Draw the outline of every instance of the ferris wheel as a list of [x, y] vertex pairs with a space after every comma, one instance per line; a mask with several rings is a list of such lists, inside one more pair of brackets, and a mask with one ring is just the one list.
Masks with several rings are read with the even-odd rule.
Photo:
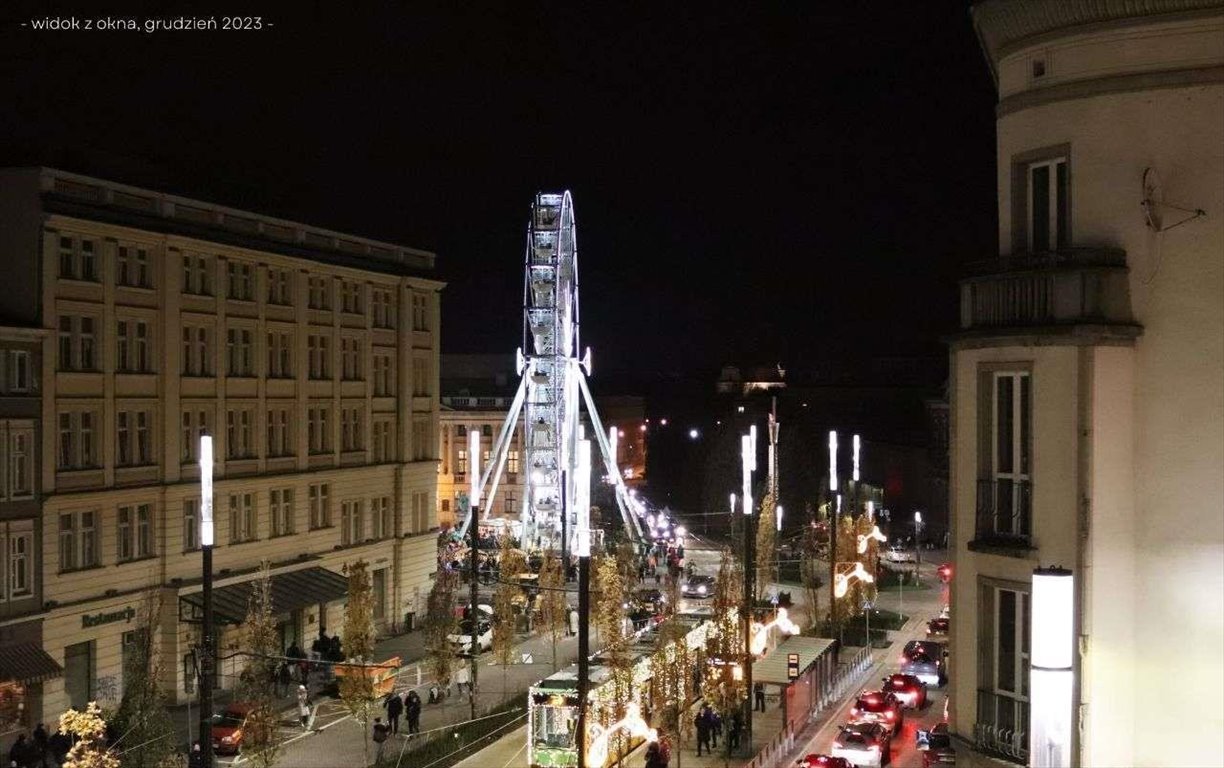
[[[492, 462], [480, 479], [477, 497], [495, 498], [514, 428], [522, 415], [527, 492], [522, 515], [523, 547], [530, 549], [552, 548], [568, 550], [576, 527], [575, 507], [578, 447], [582, 434], [580, 407], [583, 403], [614, 487], [617, 504], [630, 535], [640, 540], [642, 532], [635, 505], [623, 483], [586, 382], [591, 369], [590, 349], [579, 359], [580, 345], [576, 229], [572, 196], [566, 193], [537, 193], [533, 202], [527, 231], [523, 303], [523, 344], [517, 354], [517, 370], [522, 380], [492, 451]], [[462, 531], [472, 523], [469, 514]]]

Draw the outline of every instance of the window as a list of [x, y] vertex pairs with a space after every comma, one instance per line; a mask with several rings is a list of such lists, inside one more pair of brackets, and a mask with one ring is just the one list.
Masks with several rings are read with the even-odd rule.
[[253, 300], [253, 289], [252, 266], [247, 262], [227, 261], [227, 297], [232, 300], [238, 300], [249, 301]]
[[211, 338], [211, 329], [201, 325], [184, 325], [182, 329], [182, 374], [188, 376], [213, 376], [213, 362]]
[[310, 484], [308, 491], [308, 497], [310, 512], [310, 526], [312, 530], [331, 526], [330, 489], [330, 483]]
[[428, 316], [428, 300], [426, 294], [416, 293], [412, 293], [412, 308], [413, 330], [418, 331], [429, 331]]
[[201, 437], [210, 433], [211, 421], [209, 417], [209, 412], [198, 407], [185, 407], [182, 412], [182, 463], [193, 463], [198, 460], [198, 449]]
[[97, 539], [96, 512], [92, 511], [77, 512], [60, 514], [59, 541], [60, 572], [92, 567], [99, 565]]
[[272, 378], [293, 378], [293, 373], [291, 363], [291, 359], [293, 343], [293, 333], [288, 331], [272, 331], [267, 334], [267, 377]]
[[183, 257], [183, 280], [182, 293], [204, 296], [212, 296], [211, 261], [207, 256], [186, 254]]
[[116, 371], [123, 373], [152, 373], [150, 341], [150, 324], [144, 321], [126, 320], [118, 320], [116, 326]]
[[30, 391], [32, 382], [31, 378], [30, 357], [30, 352], [26, 350], [9, 350], [7, 363], [8, 377], [7, 385], [9, 393], [21, 393]]
[[287, 535], [294, 533], [293, 488], [283, 488], [281, 489], [271, 489], [270, 494], [270, 505], [271, 537]]
[[464, 448], [458, 448], [455, 466], [455, 479], [458, 483], [464, 480], [467, 472], [467, 450]]
[[199, 499], [185, 499], [183, 503], [183, 535], [184, 551], [195, 551], [199, 549], [200, 520], [199, 515]]
[[116, 260], [116, 285], [130, 287], [150, 288], [152, 283], [151, 278], [149, 252], [144, 248], [126, 245], [119, 245]]
[[228, 375], [234, 377], [249, 377], [254, 376], [253, 356], [253, 331], [246, 328], [232, 328], [227, 331]]
[[96, 353], [95, 318], [90, 316], [60, 316], [59, 321], [59, 371], [96, 371]]
[[0, 473], [0, 500], [11, 500], [31, 497], [33, 493], [34, 463], [33, 449], [34, 427], [32, 421], [0, 421]]
[[267, 273], [268, 283], [268, 295], [267, 302], [274, 305], [287, 306], [292, 305], [292, 275], [290, 270], [281, 268], [269, 268]]
[[491, 438], [492, 436], [492, 424], [485, 424], [481, 426], [481, 433], [482, 437]]
[[372, 323], [374, 327], [383, 328], [396, 328], [396, 308], [395, 297], [396, 293], [394, 288], [385, 288], [375, 287], [371, 289]]
[[381, 620], [385, 618], [386, 614], [387, 582], [387, 573], [388, 569], [382, 568], [372, 571], [372, 612], [374, 620]]
[[253, 502], [253, 494], [249, 493], [229, 494], [229, 511], [230, 543], [234, 544], [252, 541], [256, 539], [255, 509]]
[[308, 340], [309, 378], [318, 380], [331, 379], [331, 365], [329, 345], [329, 337], [324, 335], [310, 334]]
[[413, 381], [413, 396], [428, 396], [430, 393], [429, 381], [430, 383], [429, 366], [428, 361], [422, 357], [414, 358], [412, 371]]
[[430, 443], [429, 424], [424, 418], [414, 418], [413, 425], [412, 449], [413, 453], [413, 459], [418, 461], [432, 458], [432, 446]]
[[983, 378], [989, 391], [990, 412], [984, 422], [989, 425], [985, 455], [986, 479], [979, 485], [978, 518], [978, 536], [988, 538], [993, 536], [1026, 537], [1031, 536], [1031, 430], [1032, 408], [1031, 377], [1028, 371], [992, 371]]
[[1027, 168], [1028, 242], [1030, 252], [1039, 253], [1066, 249], [1069, 244], [1070, 226], [1067, 163], [1065, 158], [1055, 158], [1029, 164]]
[[519, 472], [520, 461], [518, 448], [510, 448], [507, 453], [506, 471], [511, 477], [516, 476]]
[[342, 408], [341, 413], [342, 420], [341, 427], [341, 450], [347, 452], [364, 450], [362, 423], [364, 418], [360, 408]]
[[[1023, 743], [1014, 745], [1026, 749], [1029, 719], [1030, 637], [1031, 607], [1026, 585], [1016, 584], [1011, 588], [992, 583], [980, 585], [979, 602], [978, 676], [979, 680], [977, 722], [992, 727], [984, 730], [987, 741], [1000, 739], [1010, 741], [1003, 733], [1010, 734]], [[1001, 744], [989, 743], [985, 745], [998, 749]]]
[[96, 436], [95, 432], [96, 416], [93, 411], [72, 411], [59, 413], [59, 444], [57, 454], [57, 468], [61, 470], [87, 469], [97, 467]]
[[322, 276], [312, 276], [308, 278], [308, 307], [312, 309], [323, 310], [330, 309], [331, 304], [330, 297], [330, 279]]
[[516, 512], [517, 508], [517, 500], [514, 492], [507, 490], [504, 497], [504, 514], [512, 514]]
[[116, 466], [145, 466], [153, 463], [151, 421], [152, 423], [152, 412], [143, 410], [117, 411], [116, 416]]
[[60, 240], [59, 269], [59, 278], [98, 282], [98, 274], [95, 244], [93, 240], [85, 238], [78, 238], [62, 236]]
[[267, 437], [268, 441], [267, 452], [267, 457], [281, 457], [293, 455], [295, 451], [292, 443], [290, 431], [290, 408], [275, 408], [267, 410]]
[[33, 556], [34, 534], [33, 521], [18, 521], [7, 524], [7, 534], [4, 530], [5, 525], [0, 523], [0, 543], [7, 537], [7, 588], [0, 592], [0, 599], [16, 600], [33, 596]]
[[341, 545], [350, 545], [362, 542], [364, 525], [362, 503], [358, 500], [348, 500], [342, 502], [341, 519]]
[[316, 406], [307, 409], [308, 423], [308, 446], [310, 453], [315, 454], [331, 452], [330, 408], [323, 406]]
[[373, 396], [392, 396], [393, 376], [392, 355], [388, 353], [376, 352], [372, 357], [373, 373]]
[[384, 419], [374, 420], [372, 427], [373, 457], [374, 462], [385, 462], [394, 460], [393, 428], [394, 422]]
[[430, 529], [429, 510], [428, 504], [429, 500], [428, 492], [413, 492], [411, 498], [411, 533], [424, 533]]
[[371, 515], [372, 537], [376, 539], [388, 538], [394, 535], [391, 501], [390, 497], [383, 496], [371, 499]]
[[363, 287], [360, 283], [347, 281], [341, 282], [341, 310], [346, 313], [359, 314], [363, 313], [362, 291]]
[[248, 407], [228, 409], [226, 422], [227, 458], [234, 459], [255, 458], [253, 433], [254, 411]]
[[121, 562], [151, 557], [153, 553], [152, 518], [151, 505], [147, 504], [119, 507], [117, 529], [118, 536], [117, 559]]
[[362, 348], [361, 339], [354, 337], [342, 337], [341, 345], [342, 379], [353, 381], [362, 380]]

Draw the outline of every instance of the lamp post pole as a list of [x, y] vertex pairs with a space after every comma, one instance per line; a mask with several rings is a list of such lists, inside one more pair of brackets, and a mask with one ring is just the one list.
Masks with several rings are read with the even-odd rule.
[[748, 435], [744, 435], [741, 440], [742, 460], [742, 485], [745, 551], [744, 582], [744, 603], [742, 611], [742, 628], [744, 648], [744, 676], [746, 695], [744, 705], [746, 712], [744, 720], [744, 755], [752, 755], [753, 686], [751, 640], [751, 632], [755, 601], [754, 586], [755, 531], [751, 528], [752, 513], [751, 473], [755, 468], [755, 426]]
[[469, 528], [471, 556], [470, 581], [470, 608], [467, 616], [471, 624], [471, 634], [469, 650], [471, 656], [469, 693], [471, 720], [477, 719], [477, 697], [479, 642], [480, 613], [478, 609], [479, 590], [477, 577], [478, 569], [480, 487], [480, 461], [481, 435], [479, 430], [472, 428], [469, 432], [469, 450], [471, 475], [470, 504], [471, 522]]
[[202, 601], [203, 618], [199, 672], [199, 740], [203, 767], [213, 768], [213, 750], [211, 734], [212, 697], [215, 669], [212, 593], [213, 583], [212, 560], [214, 541], [213, 502], [213, 445], [211, 436], [205, 435], [200, 438], [199, 456], [201, 496], [200, 509], [200, 539], [202, 559]]
[[576, 533], [575, 550], [578, 557], [578, 678], [577, 682], [578, 702], [577, 745], [578, 759], [577, 768], [586, 768], [588, 691], [589, 685], [589, 654], [590, 576], [591, 542], [590, 519], [590, 442], [584, 439], [578, 441], [575, 499]]
[[837, 487], [837, 431], [830, 431], [828, 440], [829, 460], [828, 495], [828, 516], [829, 556], [830, 618], [830, 626], [839, 626], [837, 613], [837, 599], [835, 586], [836, 578], [836, 536], [838, 523], [836, 505]]

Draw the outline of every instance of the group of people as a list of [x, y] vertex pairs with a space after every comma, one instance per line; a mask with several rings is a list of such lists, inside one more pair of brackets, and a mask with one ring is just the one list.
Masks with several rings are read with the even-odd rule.
[[40, 722], [29, 737], [24, 733], [19, 734], [9, 751], [7, 765], [11, 768], [58, 768], [64, 761], [72, 745], [72, 740], [68, 735], [58, 730], [53, 734], [49, 734], [44, 724]]
[[394, 691], [387, 695], [382, 704], [387, 714], [387, 727], [390, 734], [398, 734], [401, 716], [406, 717], [407, 731], [409, 735], [419, 733], [422, 702], [420, 697], [415, 690], [410, 689], [402, 694]]
[[703, 748], [707, 754], [718, 748], [718, 739], [726, 733], [727, 746], [732, 750], [738, 749], [742, 724], [742, 718], [738, 710], [733, 713], [730, 723], [725, 727], [723, 720], [708, 704], [704, 704], [694, 718], [697, 740], [697, 754], [701, 757]]

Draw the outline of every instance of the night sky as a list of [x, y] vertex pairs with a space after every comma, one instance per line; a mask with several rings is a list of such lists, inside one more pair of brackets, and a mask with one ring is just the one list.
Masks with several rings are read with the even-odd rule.
[[[338, 3], [269, 4], [259, 32], [34, 32], [19, 4], [0, 8], [0, 165], [43, 163], [436, 251], [444, 280], [444, 351], [511, 351], [519, 344], [524, 229], [534, 191], [570, 188], [576, 200], [584, 344], [594, 346], [597, 367], [698, 373], [726, 362], [786, 362], [791, 368], [841, 354], [941, 354], [938, 338], [955, 327], [958, 264], [991, 255], [995, 245], [994, 90], [963, 2], [820, 3], [678, 4], [403, 3], [404, 10], [358, 15]], [[87, 13], [166, 18], [132, 5]]]

